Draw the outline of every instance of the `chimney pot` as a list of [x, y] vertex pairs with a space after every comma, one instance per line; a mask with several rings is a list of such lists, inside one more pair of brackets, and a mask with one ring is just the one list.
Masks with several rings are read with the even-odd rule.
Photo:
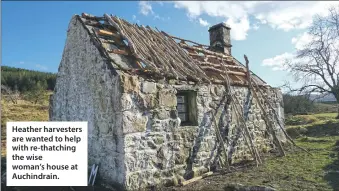
[[213, 51], [224, 53], [230, 55], [231, 55], [231, 50], [232, 44], [231, 46], [230, 31], [231, 29], [229, 25], [223, 22], [218, 24], [217, 24], [209, 28], [210, 40], [210, 49]]

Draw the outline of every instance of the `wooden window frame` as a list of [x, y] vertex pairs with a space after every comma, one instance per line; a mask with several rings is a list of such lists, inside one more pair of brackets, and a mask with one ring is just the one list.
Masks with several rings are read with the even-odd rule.
[[[182, 120], [180, 125], [183, 126], [196, 126], [197, 124], [197, 116], [196, 97], [196, 92], [194, 91], [178, 91], [177, 95], [177, 99], [178, 101], [178, 96], [183, 96], [184, 100], [184, 103], [178, 103], [177, 101], [177, 107], [178, 117]], [[186, 115], [186, 119], [184, 122], [179, 116], [180, 113], [185, 113]], [[178, 109], [178, 105], [184, 105], [185, 109], [186, 107], [185, 111], [181, 112]]]

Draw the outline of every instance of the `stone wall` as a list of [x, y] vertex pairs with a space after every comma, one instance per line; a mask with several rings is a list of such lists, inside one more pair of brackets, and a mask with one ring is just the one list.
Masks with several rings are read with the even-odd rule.
[[[211, 115], [216, 109], [220, 108], [216, 116], [218, 125], [224, 137], [228, 137], [225, 141], [229, 156], [233, 163], [252, 159], [249, 149], [245, 143], [242, 133], [235, 118], [234, 111], [228, 108], [224, 109], [224, 87], [220, 85], [192, 85], [181, 82], [176, 86], [173, 81], [168, 82], [162, 81], [158, 82], [148, 81], [136, 76], [122, 75], [123, 92], [122, 96], [123, 118], [123, 131], [125, 143], [124, 148], [125, 155], [126, 179], [125, 187], [131, 189], [139, 189], [149, 187], [175, 185], [184, 180], [208, 171], [218, 165], [218, 156], [222, 155], [220, 147], [217, 142], [214, 126]], [[243, 108], [249, 105], [247, 116], [249, 128], [254, 139], [254, 143], [260, 152], [268, 152], [272, 147], [272, 141], [261, 115], [261, 111], [254, 98], [248, 93], [248, 89], [244, 87], [232, 87]], [[176, 94], [178, 90], [189, 90], [196, 91], [196, 99], [198, 126], [181, 126], [176, 111]], [[280, 91], [275, 89], [265, 90], [265, 92], [271, 100], [273, 106], [281, 108], [282, 97]], [[278, 135], [283, 139], [282, 132], [277, 130]]]
[[125, 180], [124, 171], [124, 163], [123, 142], [121, 125], [122, 121], [122, 115], [120, 101], [121, 96], [120, 83], [120, 77], [113, 75], [112, 70], [109, 69], [107, 64], [91, 41], [87, 31], [82, 26], [79, 21], [74, 16], [69, 25], [68, 33], [64, 51], [57, 76], [56, 86], [54, 92], [51, 105], [50, 120], [55, 121], [88, 121], [88, 160], [89, 166], [95, 164], [99, 165], [99, 168], [97, 180], [101, 179], [112, 184], [117, 183], [123, 185]]

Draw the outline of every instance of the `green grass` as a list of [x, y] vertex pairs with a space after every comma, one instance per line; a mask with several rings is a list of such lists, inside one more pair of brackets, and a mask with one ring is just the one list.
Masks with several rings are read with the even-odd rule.
[[285, 121], [287, 130], [286, 130], [291, 137], [296, 138], [304, 135], [308, 136], [319, 137], [324, 136], [339, 135], [339, 120], [335, 119], [337, 115], [337, 113], [322, 113], [324, 114], [302, 115], [298, 115], [290, 117], [287, 117]]
[[269, 180], [282, 190], [339, 190], [339, 120], [336, 120], [337, 113], [324, 113], [320, 114], [317, 114], [301, 116], [294, 116], [294, 118], [300, 118], [304, 120], [303, 125], [289, 126], [286, 127], [289, 134], [291, 133], [291, 129], [298, 129], [298, 138], [295, 140], [298, 145], [309, 150], [312, 154], [311, 156], [306, 153], [301, 151], [289, 153], [286, 157], [269, 160], [262, 168], [262, 170], [270, 175]]
[[228, 183], [238, 183], [246, 185], [263, 185], [273, 187], [279, 190], [284, 190], [288, 191], [297, 190], [334, 190], [334, 188], [339, 188], [339, 173], [334, 172], [339, 170], [338, 157], [338, 153], [333, 150], [336, 140], [339, 140], [338, 135], [333, 137], [321, 138], [301, 138], [296, 140], [297, 144], [311, 151], [314, 154], [311, 156], [304, 152], [290, 152], [284, 157], [278, 157], [269, 159], [262, 165], [256, 168], [250, 169], [243, 171], [237, 172], [227, 177], [224, 181]]
[[297, 191], [301, 190], [310, 191], [322, 191], [339, 190], [339, 120], [335, 119], [337, 113], [325, 113], [320, 114], [297, 116], [293, 118], [300, 118], [304, 120], [303, 125], [286, 126], [289, 134], [295, 133], [294, 137], [296, 144], [308, 150], [312, 155], [306, 153], [295, 147], [289, 146], [285, 157], [271, 157], [265, 158], [264, 163], [258, 167], [248, 168], [240, 171], [225, 175], [220, 175], [208, 177], [196, 183], [179, 189], [180, 190], [222, 190], [226, 185], [235, 183], [250, 186], [255, 186], [259, 185], [272, 187], [280, 191]]
[[337, 113], [319, 113], [321, 114], [303, 115], [298, 115], [290, 116], [286, 116], [285, 123], [285, 125], [290, 126], [294, 126], [311, 124], [322, 123], [325, 121], [333, 121], [337, 120], [335, 118], [337, 115]]

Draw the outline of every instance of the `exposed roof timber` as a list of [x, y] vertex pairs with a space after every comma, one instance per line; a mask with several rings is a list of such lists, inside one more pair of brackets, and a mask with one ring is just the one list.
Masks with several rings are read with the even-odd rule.
[[245, 81], [237, 75], [234, 75], [236, 79], [237, 78], [241, 83], [246, 84], [247, 84], [247, 81]]
[[204, 45], [193, 41], [184, 39], [170, 35], [163, 31], [160, 31], [167, 36], [172, 38], [175, 39], [180, 40], [186, 42], [184, 41], [189, 42], [195, 44], [201, 47], [209, 47], [209, 45]]
[[178, 44], [184, 48], [186, 48], [194, 50], [198, 52], [200, 52], [208, 54], [219, 57], [227, 59], [230, 61], [234, 58], [233, 57], [224, 55], [224, 54], [219, 53], [208, 50], [202, 48], [190, 46], [186, 44], [180, 43]]
[[115, 49], [111, 49], [107, 50], [108, 53], [112, 53], [126, 55], [126, 56], [130, 54], [129, 53], [127, 50]]
[[[223, 66], [220, 64], [216, 64], [209, 62], [201, 62], [199, 63], [201, 67], [207, 66], [212, 67], [213, 67], [217, 68], [222, 69]], [[246, 69], [245, 68], [240, 66], [230, 65], [222, 64], [225, 66], [223, 67], [234, 69], [238, 69], [244, 71], [242, 72], [246, 72]]]
[[[100, 48], [107, 53], [104, 55], [117, 54], [134, 59], [134, 64], [121, 67], [118, 68], [129, 73], [136, 71], [141, 74], [145, 74], [152, 78], [164, 78], [198, 82], [202, 81], [207, 82], [219, 83], [219, 79], [221, 84], [225, 83], [222, 76], [227, 75], [233, 76], [232, 80], [232, 84], [242, 85], [246, 85], [246, 80], [245, 78], [247, 70], [241, 63], [231, 56], [206, 49], [207, 45], [203, 45], [192, 41], [169, 35], [163, 31], [155, 30], [149, 27], [139, 26], [128, 22], [122, 19], [104, 14], [104, 17], [97, 17], [84, 13], [82, 19], [84, 26], [89, 25], [89, 31], [93, 31], [96, 39], [103, 47]], [[264, 85], [261, 79], [256, 78], [260, 85]], [[184, 42], [189, 42], [194, 44], [192, 47]], [[181, 43], [177, 43], [174, 39], [181, 40]], [[95, 27], [90, 27], [92, 24], [99, 25]], [[228, 69], [224, 72], [224, 65]]]
[[232, 74], [240, 76], [246, 76], [246, 73], [242, 72], [228, 71], [226, 71], [212, 67], [208, 66], [201, 66], [203, 69], [212, 71], [217, 72], [223, 74]]
[[104, 36], [108, 36], [116, 38], [120, 40], [122, 40], [121, 35], [120, 34], [116, 34], [116, 33], [105, 30], [103, 30], [99, 29], [97, 32], [98, 35]]
[[105, 17], [100, 17], [85, 13], [81, 13], [83, 14], [81, 16], [84, 18], [92, 20], [100, 21], [105, 19]]
[[108, 39], [99, 39], [104, 43], [113, 44], [117, 44], [118, 42], [114, 40]]

